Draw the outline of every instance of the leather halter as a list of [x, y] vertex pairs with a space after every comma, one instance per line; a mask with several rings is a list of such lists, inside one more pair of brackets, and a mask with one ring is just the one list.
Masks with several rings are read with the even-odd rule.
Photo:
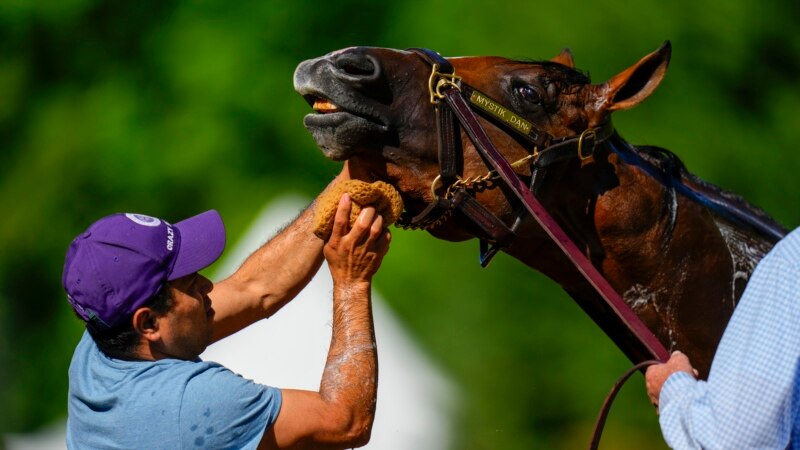
[[[594, 148], [615, 133], [611, 122], [607, 121], [599, 127], [588, 129], [577, 136], [555, 138], [545, 131], [540, 130], [486, 95], [461, 80], [455, 73], [451, 64], [437, 53], [428, 49], [412, 48], [410, 50], [424, 59], [433, 69], [429, 83], [431, 102], [435, 107], [438, 141], [438, 154], [440, 173], [431, 186], [433, 201], [416, 216], [405, 214], [398, 219], [398, 227], [415, 229], [432, 229], [448, 219], [456, 212], [468, 219], [481, 243], [480, 264], [486, 267], [498, 251], [510, 245], [516, 238], [515, 232], [525, 213], [524, 207], [517, 208], [515, 221], [509, 227], [490, 212], [472, 196], [473, 192], [495, 187], [502, 176], [492, 169], [486, 175], [463, 179], [458, 174], [463, 163], [459, 125], [459, 120], [467, 133], [478, 124], [473, 113], [469, 117], [476, 123], [472, 126], [456, 115], [453, 108], [442, 104], [445, 89], [454, 89], [461, 92], [463, 98], [468, 99], [471, 107], [512, 132], [528, 144], [531, 154], [511, 165], [515, 168], [525, 166], [530, 169], [531, 179], [529, 190], [536, 192], [543, 177], [544, 169], [553, 164], [578, 158], [582, 165], [592, 163]], [[437, 195], [437, 188], [444, 188], [444, 196]], [[503, 116], [512, 116], [514, 120], [508, 120]]]
[[[605, 301], [607, 305], [643, 348], [656, 359], [666, 361], [670, 355], [665, 348], [598, 271], [549, 214], [515, 172], [511, 164], [502, 157], [484, 130], [462, 94], [466, 84], [462, 82], [458, 84], [452, 65], [437, 53], [427, 49], [410, 49], [434, 67], [431, 78], [431, 95], [439, 100], [435, 104], [439, 127], [440, 176], [444, 183], [451, 179], [457, 179], [455, 157], [446, 154], [456, 155], [459, 138], [455, 124], [457, 119], [481, 155], [522, 203], [527, 212], [531, 214], [590, 284]], [[496, 227], [501, 228], [500, 236], [513, 237], [513, 232], [465, 191], [461, 190], [450, 199], [438, 197], [424, 212], [412, 219], [412, 223], [427, 220], [425, 216], [433, 214], [428, 210], [445, 209], [451, 205], [470, 205], [482, 213], [470, 218], [487, 232]], [[593, 131], [589, 137], [585, 133], [578, 137], [568, 138], [541, 151], [539, 155], [553, 153], [552, 160], [560, 160], [562, 154], [558, 149], [577, 143], [581, 149], [588, 144], [592, 149], [602, 139], [611, 134], [607, 131]], [[554, 139], [534, 128], [528, 139], [537, 145], [545, 146]]]
[[[605, 302], [607, 307], [627, 329], [632, 337], [653, 357], [653, 361], [640, 362], [618, 381], [601, 409], [590, 445], [591, 450], [597, 448], [601, 431], [612, 400], [624, 380], [632, 374], [650, 364], [669, 360], [669, 353], [601, 274], [597, 270], [534, 196], [537, 187], [538, 171], [550, 164], [574, 157], [573, 145], [578, 147], [577, 154], [583, 164], [591, 162], [595, 146], [614, 133], [609, 121], [598, 129], [587, 130], [578, 137], [556, 139], [532, 126], [520, 128], [509, 127], [533, 145], [530, 187], [524, 184], [511, 165], [498, 151], [484, 130], [465, 98], [478, 92], [457, 77], [451, 64], [437, 53], [428, 49], [409, 48], [432, 66], [429, 87], [437, 118], [440, 170], [438, 180], [448, 187], [444, 198], [435, 194], [435, 180], [432, 189], [435, 199], [423, 212], [413, 218], [404, 220], [401, 226], [420, 228], [440, 223], [456, 208], [481, 229], [482, 233], [496, 244], [489, 250], [482, 244], [482, 264], [502, 247], [509, 244], [515, 238], [514, 229], [525, 212], [530, 213]], [[458, 187], [458, 177], [460, 134], [458, 128], [460, 123], [485, 161], [521, 202], [523, 206], [511, 228], [507, 226], [473, 198], [464, 187]], [[585, 145], [592, 150], [584, 153]]]

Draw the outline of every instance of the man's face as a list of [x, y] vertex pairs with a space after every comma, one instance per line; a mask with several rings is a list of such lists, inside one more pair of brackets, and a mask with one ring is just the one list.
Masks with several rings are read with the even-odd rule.
[[213, 283], [202, 275], [195, 273], [169, 282], [167, 285], [174, 300], [174, 307], [168, 312], [159, 318], [159, 327], [165, 347], [164, 351], [172, 357], [187, 360], [193, 360], [200, 355], [211, 341], [213, 326], [214, 313], [208, 293], [213, 290]]

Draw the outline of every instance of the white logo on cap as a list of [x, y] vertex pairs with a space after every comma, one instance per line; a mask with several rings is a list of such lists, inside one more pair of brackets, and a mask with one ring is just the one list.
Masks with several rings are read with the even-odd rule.
[[139, 214], [126, 213], [125, 216], [132, 221], [138, 224], [145, 226], [152, 227], [156, 227], [161, 224], [161, 220], [150, 216]]

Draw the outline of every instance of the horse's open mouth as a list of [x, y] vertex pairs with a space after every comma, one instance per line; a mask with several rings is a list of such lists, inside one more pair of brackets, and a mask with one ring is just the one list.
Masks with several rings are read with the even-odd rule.
[[[386, 124], [378, 118], [365, 112], [357, 111], [353, 111], [339, 105], [333, 101], [320, 95], [312, 94], [307, 94], [302, 96], [311, 107], [316, 112], [307, 116], [307, 117], [334, 115], [341, 113], [368, 121], [374, 124], [385, 128]], [[328, 118], [319, 117], [312, 120], [323, 126], [331, 121], [343, 120], [341, 116], [338, 120], [332, 117]], [[318, 119], [322, 122], [317, 122]]]
[[312, 107], [315, 112], [322, 114], [327, 114], [331, 113], [340, 112], [340, 108], [329, 100], [314, 97], [313, 100]]
[[319, 147], [328, 158], [335, 160], [344, 160], [359, 152], [375, 146], [376, 142], [381, 142], [388, 128], [380, 119], [366, 111], [354, 111], [320, 95], [314, 94], [304, 94], [304, 98], [315, 112], [304, 117], [304, 124], [314, 137]]

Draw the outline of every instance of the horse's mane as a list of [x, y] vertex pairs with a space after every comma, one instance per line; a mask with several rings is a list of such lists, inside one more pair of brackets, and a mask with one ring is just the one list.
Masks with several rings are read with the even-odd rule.
[[515, 62], [526, 64], [537, 65], [548, 68], [555, 76], [546, 81], [561, 83], [565, 86], [590, 84], [591, 82], [590, 76], [588, 72], [584, 72], [578, 69], [570, 68], [562, 64], [547, 60], [536, 60], [523, 58], [521, 59], [516, 59]]
[[644, 160], [657, 169], [664, 175], [673, 181], [672, 186], [681, 193], [690, 197], [709, 208], [719, 215], [728, 220], [747, 225], [762, 234], [770, 240], [776, 241], [786, 234], [787, 230], [762, 209], [750, 203], [737, 194], [721, 188], [702, 179], [689, 171], [677, 155], [666, 149], [654, 146], [642, 146], [638, 147], [630, 146]]

